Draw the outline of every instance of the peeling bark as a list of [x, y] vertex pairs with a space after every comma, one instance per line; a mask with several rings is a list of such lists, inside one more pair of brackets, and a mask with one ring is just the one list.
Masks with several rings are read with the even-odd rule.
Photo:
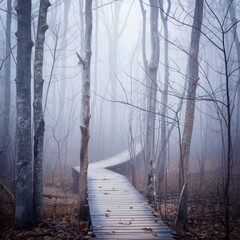
[[87, 183], [88, 161], [88, 144], [90, 136], [89, 132], [90, 112], [90, 69], [92, 50], [91, 51], [92, 29], [92, 0], [86, 0], [85, 3], [85, 55], [84, 64], [81, 64], [82, 68], [82, 100], [81, 107], [82, 105], [81, 114], [81, 124], [80, 128], [82, 137], [81, 138], [80, 161], [80, 166], [79, 189], [79, 204], [78, 215], [79, 219], [84, 220], [88, 220], [87, 193]]
[[155, 161], [156, 163], [155, 154], [155, 115], [156, 109], [157, 87], [157, 74], [159, 58], [159, 47], [158, 24], [158, 14], [159, 16], [158, 2], [154, 0], [149, 0], [150, 6], [151, 6], [150, 13], [150, 19], [151, 41], [151, 58], [148, 67], [147, 74], [148, 72], [146, 87], [147, 85], [147, 92], [148, 100], [147, 104], [148, 114], [146, 135], [145, 144], [145, 156], [147, 165], [146, 174], [146, 184], [145, 195], [151, 204], [154, 200], [155, 190]]

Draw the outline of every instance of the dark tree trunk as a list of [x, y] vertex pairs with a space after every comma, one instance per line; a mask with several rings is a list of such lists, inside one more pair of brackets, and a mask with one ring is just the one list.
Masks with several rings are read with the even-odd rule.
[[236, 25], [233, 28], [233, 34], [236, 51], [238, 66], [237, 76], [238, 78], [237, 85], [236, 108], [237, 106], [236, 121], [236, 136], [234, 146], [234, 157], [235, 163], [240, 163], [240, 41], [237, 28], [238, 26], [237, 22], [238, 20], [236, 16], [236, 5], [233, 0], [229, 0], [229, 3], [227, 4], [231, 4], [230, 9], [230, 13], [232, 24]]
[[16, 9], [18, 15], [17, 42], [17, 61], [16, 84], [16, 101], [17, 115], [16, 138], [16, 160], [15, 193], [15, 224], [16, 228], [28, 227], [28, 226], [32, 225], [33, 215], [32, 200], [32, 189], [33, 183], [32, 166], [33, 168], [32, 159], [32, 149], [31, 126], [31, 55], [33, 44], [31, 37], [31, 0], [23, 0], [18, 2]]
[[189, 162], [191, 141], [194, 119], [195, 101], [196, 91], [198, 83], [199, 78], [198, 71], [198, 61], [199, 45], [201, 33], [202, 20], [203, 16], [203, 10], [204, 0], [195, 0], [195, 10], [194, 14], [192, 31], [191, 36], [191, 40], [189, 54], [189, 74], [188, 72], [189, 79], [187, 93], [187, 103], [186, 107], [184, 127], [181, 148], [181, 152], [179, 170], [179, 176], [180, 192], [182, 189], [182, 193], [179, 200], [179, 206], [177, 218], [177, 222], [184, 227], [187, 221], [188, 217], [187, 210], [188, 190], [188, 186], [187, 181], [189, 170]]
[[81, 127], [80, 125], [82, 135], [81, 139], [80, 160], [80, 166], [79, 189], [79, 208], [78, 213], [79, 219], [84, 220], [88, 220], [87, 196], [87, 183], [88, 161], [88, 144], [90, 136], [89, 132], [90, 112], [90, 69], [92, 50], [91, 51], [92, 29], [92, 0], [86, 0], [85, 3], [85, 59], [81, 62], [82, 70], [82, 100]]
[[50, 4], [49, 0], [41, 0], [40, 2], [38, 22], [36, 41], [35, 51], [34, 70], [34, 105], [33, 103], [34, 111], [34, 170], [33, 193], [34, 221], [36, 225], [41, 222], [43, 217], [43, 203], [42, 198], [43, 192], [43, 188], [42, 181], [43, 183], [42, 174], [43, 151], [44, 141], [44, 125], [43, 106], [42, 108], [43, 100], [43, 82], [44, 84], [43, 75], [43, 53], [44, 49], [45, 33], [48, 28], [46, 23], [47, 13], [48, 8]]

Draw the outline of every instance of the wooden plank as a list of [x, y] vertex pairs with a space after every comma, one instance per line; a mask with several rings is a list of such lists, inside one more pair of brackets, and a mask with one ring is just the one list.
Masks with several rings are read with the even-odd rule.
[[[92, 239], [169, 239], [173, 239], [174, 232], [163, 222], [161, 218], [152, 216], [153, 210], [147, 203], [143, 197], [132, 185], [127, 178], [120, 174], [111, 171], [104, 168], [120, 164], [129, 160], [129, 155], [128, 151], [124, 151], [123, 153], [111, 158], [89, 165], [88, 174], [88, 203], [91, 217], [92, 229], [96, 237]], [[80, 169], [78, 166], [73, 169], [73, 174], [76, 179]]]
[[165, 234], [145, 233], [138, 234], [134, 233], [116, 234], [109, 232], [110, 233], [99, 234], [95, 237], [97, 238], [91, 238], [94, 239], [113, 239], [111, 240], [117, 239], [115, 240], [124, 239], [138, 239], [138, 240], [142, 239], [146, 240], [155, 239], [167, 240], [171, 240], [174, 238], [169, 234]]

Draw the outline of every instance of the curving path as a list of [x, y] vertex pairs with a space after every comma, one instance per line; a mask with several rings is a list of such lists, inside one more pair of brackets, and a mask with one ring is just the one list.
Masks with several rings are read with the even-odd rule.
[[[127, 150], [113, 157], [94, 164], [89, 164], [88, 181], [88, 201], [91, 219], [92, 232], [97, 236], [92, 239], [170, 239], [174, 239], [174, 232], [164, 223], [160, 217], [155, 217], [152, 213], [153, 209], [151, 208], [143, 197], [134, 186], [130, 183], [126, 177], [122, 175], [105, 168], [129, 161], [129, 154]], [[74, 169], [79, 172], [79, 167], [75, 167]], [[136, 152], [140, 152], [140, 147], [138, 147]]]

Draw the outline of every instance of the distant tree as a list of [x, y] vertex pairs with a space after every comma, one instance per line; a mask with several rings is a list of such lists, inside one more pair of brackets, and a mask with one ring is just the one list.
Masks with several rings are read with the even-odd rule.
[[162, 85], [161, 98], [161, 110], [160, 129], [161, 133], [160, 138], [160, 146], [159, 153], [157, 161], [157, 167], [158, 177], [157, 179], [159, 187], [163, 180], [165, 171], [167, 156], [167, 145], [168, 141], [167, 132], [168, 123], [167, 125], [168, 101], [168, 94], [170, 69], [169, 64], [169, 43], [168, 22], [168, 16], [171, 9], [171, 1], [169, 0], [167, 2], [167, 9], [166, 14], [163, 8], [163, 0], [159, 0], [160, 10], [160, 14], [163, 25], [164, 33], [164, 80]]
[[229, 7], [230, 5], [230, 10], [229, 10], [232, 23], [233, 27], [232, 28], [232, 32], [234, 40], [237, 58], [237, 69], [238, 67], [237, 76], [238, 80], [237, 81], [237, 87], [236, 106], [237, 111], [236, 116], [236, 136], [234, 146], [235, 144], [235, 161], [236, 163], [240, 163], [240, 41], [238, 33], [238, 29], [237, 27], [239, 23], [236, 14], [236, 5], [235, 1], [231, 0], [229, 0], [228, 3]]
[[189, 160], [190, 154], [191, 140], [193, 128], [194, 119], [195, 103], [196, 91], [199, 79], [199, 66], [198, 61], [199, 45], [201, 33], [202, 20], [203, 16], [203, 10], [204, 0], [195, 0], [195, 8], [192, 28], [188, 62], [189, 62], [188, 82], [187, 93], [187, 100], [184, 125], [181, 147], [180, 159], [179, 170], [179, 175], [180, 193], [178, 213], [177, 218], [177, 222], [184, 227], [187, 221], [188, 217], [187, 211], [188, 189], [188, 185], [187, 183], [189, 171]]
[[32, 160], [32, 143], [31, 120], [31, 55], [33, 44], [31, 37], [31, 0], [23, 0], [18, 2], [16, 9], [18, 17], [17, 20], [18, 25], [17, 30], [17, 61], [16, 84], [16, 103], [17, 115], [16, 138], [16, 159], [15, 192], [15, 224], [16, 228], [21, 228], [30, 226], [33, 222], [33, 210], [32, 206], [33, 202], [32, 189], [33, 185]]
[[[105, 21], [103, 22], [106, 28], [108, 39], [108, 64], [109, 80], [111, 91], [112, 98], [116, 98], [118, 92], [117, 89], [117, 77], [116, 77], [118, 69], [119, 44], [121, 36], [123, 35], [134, 1], [132, 1], [127, 13], [125, 19], [120, 19], [121, 8], [124, 1], [113, 1], [111, 7], [111, 16], [112, 28], [109, 27], [109, 22]], [[109, 130], [110, 135], [109, 137], [111, 145], [111, 149], [107, 150], [112, 154], [118, 152], [119, 141], [116, 134], [111, 134], [116, 132], [118, 122], [117, 113], [115, 104], [111, 104], [110, 123]], [[121, 22], [122, 24], [121, 29], [120, 26]]]
[[92, 0], [86, 0], [85, 3], [85, 58], [83, 59], [77, 54], [79, 59], [79, 63], [82, 68], [82, 92], [81, 115], [81, 126], [80, 124], [81, 132], [81, 138], [80, 161], [80, 166], [79, 189], [79, 208], [78, 213], [79, 219], [86, 220], [88, 216], [88, 210], [86, 206], [87, 202], [87, 183], [88, 161], [88, 144], [90, 136], [89, 132], [90, 114], [90, 67], [92, 51], [91, 49], [92, 33]]
[[49, 0], [40, 0], [40, 5], [39, 10], [37, 31], [35, 48], [34, 71], [34, 101], [33, 105], [34, 109], [34, 155], [34, 168], [33, 195], [34, 219], [35, 224], [41, 223], [43, 216], [43, 201], [42, 197], [43, 193], [43, 174], [42, 170], [43, 164], [43, 158], [44, 136], [44, 132], [45, 126], [43, 110], [43, 82], [44, 84], [43, 75], [43, 61], [44, 51], [45, 33], [49, 26], [46, 23], [47, 15], [47, 11], [50, 4]]
[[7, 2], [7, 10], [6, 27], [5, 31], [6, 35], [5, 54], [6, 59], [5, 64], [5, 77], [4, 75], [5, 80], [4, 103], [3, 124], [3, 151], [1, 155], [1, 171], [6, 174], [10, 173], [9, 172], [9, 160], [10, 160], [8, 156], [9, 154], [10, 134], [9, 130], [10, 118], [10, 111], [11, 91], [10, 87], [11, 77], [11, 51], [12, 53], [11, 44], [11, 33], [12, 13], [11, 15], [12, 7], [12, 2], [13, 1], [9, 0]]

